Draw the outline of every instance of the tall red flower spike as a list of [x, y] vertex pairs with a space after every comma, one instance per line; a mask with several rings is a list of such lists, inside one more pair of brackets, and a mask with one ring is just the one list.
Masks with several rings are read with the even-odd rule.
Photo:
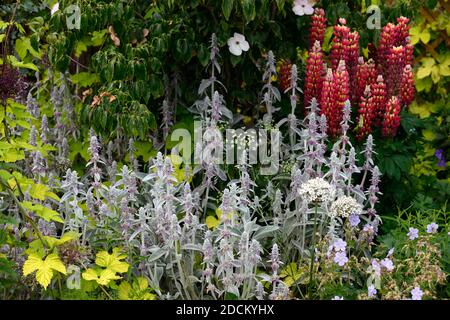
[[341, 60], [338, 65], [337, 69], [333, 74], [332, 84], [330, 89], [332, 92], [331, 94], [333, 98], [331, 102], [331, 108], [330, 115], [325, 115], [327, 116], [329, 135], [333, 137], [338, 137], [341, 132], [341, 123], [343, 115], [343, 111], [345, 103], [349, 98], [349, 75], [346, 68], [345, 61]]
[[401, 106], [399, 98], [396, 96], [392, 96], [387, 103], [383, 121], [382, 134], [386, 137], [394, 137], [400, 124], [400, 118], [399, 114], [401, 110]]
[[333, 37], [330, 54], [331, 65], [333, 70], [336, 70], [341, 60], [347, 61], [349, 52], [348, 51], [348, 47], [350, 43], [349, 36], [350, 32], [350, 28], [346, 26], [346, 20], [340, 17], [339, 21], [339, 25], [334, 26]]
[[402, 78], [401, 76], [400, 93], [401, 101], [403, 106], [409, 106], [412, 102], [414, 99], [415, 89], [415, 85], [414, 76], [412, 70], [411, 65], [406, 65], [403, 71]]
[[326, 28], [326, 22], [325, 11], [321, 8], [316, 8], [313, 15], [311, 17], [311, 26], [309, 40], [309, 47], [311, 50], [314, 46], [316, 41], [319, 41], [320, 45], [321, 46], [322, 46], [324, 39]]
[[306, 65], [305, 87], [304, 94], [304, 103], [305, 109], [310, 106], [311, 99], [315, 97], [318, 101], [320, 99], [320, 95], [322, 90], [322, 85], [324, 78], [324, 74], [325, 70], [324, 66], [323, 55], [320, 43], [317, 39], [312, 49], [310, 50]]
[[390, 53], [387, 57], [386, 63], [388, 64], [386, 76], [386, 80], [388, 96], [398, 95], [398, 89], [400, 85], [401, 76], [403, 72], [403, 68], [405, 67], [406, 53], [404, 46], [395, 46], [390, 49]]
[[280, 69], [278, 73], [279, 84], [279, 88], [281, 92], [285, 92], [291, 85], [291, 75], [292, 63], [288, 60], [283, 60], [281, 64]]
[[375, 123], [378, 126], [380, 126], [383, 118], [383, 115], [386, 109], [387, 94], [386, 93], [386, 85], [385, 83], [382, 75], [379, 75], [376, 82], [371, 84], [371, 93], [374, 100], [375, 108], [376, 112]]
[[332, 122], [330, 121], [333, 117], [333, 112], [335, 100], [335, 91], [333, 87], [333, 82], [334, 84], [333, 77], [334, 79], [333, 73], [331, 68], [328, 68], [325, 78], [323, 82], [321, 95], [320, 102], [320, 111], [321, 115], [325, 115], [327, 120], [328, 128], [328, 135], [331, 131], [330, 126]]
[[358, 102], [364, 94], [366, 86], [371, 84], [375, 82], [377, 77], [377, 73], [376, 68], [374, 61], [370, 58], [366, 63], [363, 57], [359, 57], [358, 61], [358, 65], [356, 69], [355, 85], [352, 91], [352, 101]]
[[370, 86], [366, 86], [364, 94], [360, 99], [358, 111], [357, 126], [357, 133], [356, 137], [358, 141], [362, 140], [373, 131], [372, 130], [373, 123], [377, 116], [377, 108], [374, 97], [371, 95]]

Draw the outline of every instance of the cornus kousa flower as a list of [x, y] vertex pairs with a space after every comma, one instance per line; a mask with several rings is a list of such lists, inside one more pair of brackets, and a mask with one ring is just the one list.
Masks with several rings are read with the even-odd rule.
[[433, 223], [427, 225], [427, 229], [426, 232], [432, 234], [432, 233], [436, 233], [438, 229], [439, 225], [434, 222], [431, 222]]
[[310, 0], [295, 0], [294, 2], [293, 9], [292, 9], [295, 14], [300, 16], [307, 15], [311, 15], [314, 13], [314, 9], [313, 7], [314, 3]]
[[239, 56], [241, 55], [243, 51], [248, 51], [250, 47], [249, 48], [249, 43], [245, 40], [245, 36], [241, 34], [238, 33], [234, 33], [234, 36], [230, 38], [229, 39], [227, 43], [229, 47], [229, 51], [234, 55]]
[[309, 180], [300, 187], [298, 191], [299, 196], [304, 199], [308, 202], [316, 203], [330, 201], [334, 199], [335, 192], [335, 188], [322, 178], [315, 178]]
[[361, 214], [363, 209], [362, 205], [357, 202], [354, 198], [347, 196], [340, 196], [332, 205], [330, 211], [332, 216], [337, 217], [341, 217], [346, 218], [350, 216], [351, 215], [359, 215]]
[[411, 290], [412, 300], [422, 300], [423, 295], [423, 291], [419, 288], [421, 287], [415, 287], [415, 288]]
[[415, 228], [410, 227], [408, 232], [407, 235], [410, 240], [414, 240], [414, 239], [418, 238], [418, 236], [419, 230]]

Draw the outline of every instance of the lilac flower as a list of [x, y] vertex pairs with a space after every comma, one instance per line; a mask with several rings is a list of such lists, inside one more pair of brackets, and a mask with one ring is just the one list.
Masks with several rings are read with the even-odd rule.
[[415, 287], [412, 291], [411, 289], [412, 300], [422, 300], [423, 292], [420, 288], [421, 287]]
[[434, 222], [431, 222], [433, 223], [427, 225], [427, 229], [426, 232], [432, 234], [432, 233], [436, 233], [438, 229], [439, 225]]
[[377, 290], [375, 289], [374, 285], [370, 285], [368, 288], [368, 295], [371, 299], [372, 298], [377, 294]]
[[345, 253], [346, 252], [337, 252], [334, 258], [334, 262], [338, 264], [338, 265], [342, 267], [343, 266], [348, 262], [348, 259]]
[[418, 238], [418, 234], [419, 230], [415, 228], [410, 227], [408, 232], [407, 235], [408, 236], [410, 240], [414, 240], [414, 239]]
[[361, 220], [360, 221], [359, 215], [355, 214], [351, 214], [348, 219], [349, 222], [352, 227], [355, 227], [359, 225], [357, 224], [359, 224]]
[[445, 158], [443, 149], [437, 149], [435, 153], [435, 155], [437, 158], [439, 160], [437, 165], [440, 167], [446, 167], [446, 160]]
[[389, 272], [393, 270], [394, 269], [394, 265], [391, 259], [387, 258], [386, 258], [381, 261], [381, 265], [386, 268]]
[[372, 260], [371, 265], [375, 273], [375, 275], [380, 276], [381, 274], [381, 267], [377, 260], [373, 259]]
[[346, 248], [347, 243], [341, 239], [337, 239], [333, 244], [335, 251], [339, 252], [343, 252], [347, 249]]

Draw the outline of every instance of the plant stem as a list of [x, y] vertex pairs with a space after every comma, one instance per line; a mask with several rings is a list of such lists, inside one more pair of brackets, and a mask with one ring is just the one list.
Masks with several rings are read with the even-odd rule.
[[312, 287], [313, 277], [314, 271], [313, 273], [315, 254], [315, 237], [317, 229], [317, 204], [315, 204], [314, 215], [314, 224], [312, 237], [311, 250], [310, 270], [309, 289], [309, 298], [311, 298], [311, 291]]

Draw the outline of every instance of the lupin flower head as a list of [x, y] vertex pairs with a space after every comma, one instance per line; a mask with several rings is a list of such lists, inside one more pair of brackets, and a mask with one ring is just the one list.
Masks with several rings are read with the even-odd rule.
[[315, 178], [309, 180], [301, 185], [298, 191], [299, 196], [303, 199], [310, 203], [317, 203], [329, 201], [333, 201], [335, 194], [335, 188], [322, 178]]
[[323, 78], [325, 69], [324, 68], [324, 63], [321, 50], [320, 42], [317, 40], [311, 50], [310, 50], [306, 65], [305, 89], [304, 90], [304, 105], [306, 109], [309, 106], [313, 97], [319, 100], [322, 89]]
[[398, 128], [400, 124], [400, 116], [399, 116], [401, 109], [400, 101], [397, 96], [392, 96], [389, 100], [386, 106], [386, 110], [384, 116], [382, 131], [384, 137], [395, 137]]
[[404, 106], [409, 106], [412, 102], [414, 99], [415, 89], [415, 85], [414, 76], [412, 70], [411, 65], [407, 64], [404, 69], [401, 77], [400, 90], [400, 95], [403, 107]]
[[292, 63], [287, 59], [283, 59], [280, 66], [278, 76], [279, 87], [281, 92], [285, 92], [290, 88], [291, 84], [291, 77]]
[[315, 8], [314, 13], [311, 18], [311, 25], [309, 41], [310, 47], [311, 48], [316, 45], [315, 44], [318, 40], [320, 47], [323, 43], [326, 29], [326, 22], [325, 11], [321, 8]]

